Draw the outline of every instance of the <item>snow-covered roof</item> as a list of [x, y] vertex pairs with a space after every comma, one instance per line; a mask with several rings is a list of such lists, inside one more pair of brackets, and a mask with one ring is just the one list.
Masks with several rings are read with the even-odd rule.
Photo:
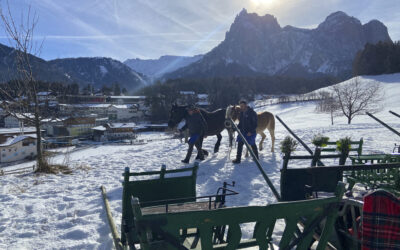
[[[9, 134], [20, 133], [22, 132], [21, 128], [0, 128], [0, 134]], [[24, 133], [31, 133], [36, 132], [36, 128], [34, 127], [24, 127], [23, 129]]]
[[193, 91], [180, 91], [180, 94], [183, 95], [195, 95], [195, 92]]
[[132, 128], [136, 127], [136, 124], [134, 123], [111, 123], [109, 124], [108, 124], [110, 128]]
[[55, 122], [53, 123], [58, 122], [63, 122], [61, 121], [68, 119], [66, 118], [45, 118], [47, 119], [42, 119], [41, 122], [49, 123], [51, 122]]
[[103, 126], [95, 126], [97, 127], [93, 127], [92, 130], [103, 131], [104, 131], [107, 129]]
[[47, 96], [52, 94], [52, 92], [39, 92], [38, 91], [37, 96]]
[[31, 113], [16, 113], [14, 114], [10, 114], [7, 116], [15, 117], [13, 118], [19, 119], [34, 118], [34, 115]]
[[1, 144], [0, 143], [0, 147], [4, 147], [12, 145], [29, 138], [36, 138], [36, 135], [19, 135], [21, 136], [12, 137], [7, 139], [7, 141]]
[[101, 104], [60, 104], [60, 106], [70, 107], [77, 108], [107, 108], [111, 106], [113, 104], [107, 104], [103, 103]]
[[199, 101], [201, 102], [197, 102], [196, 105], [202, 106], [206, 106], [210, 105], [210, 103], [206, 101]]
[[196, 96], [200, 99], [204, 99], [208, 98], [208, 94], [199, 94]]
[[128, 109], [133, 107], [137, 107], [137, 105], [135, 104], [125, 104], [117, 105], [119, 104], [114, 104], [110, 106], [117, 108], [118, 109]]
[[146, 96], [110, 96], [111, 99], [146, 99]]

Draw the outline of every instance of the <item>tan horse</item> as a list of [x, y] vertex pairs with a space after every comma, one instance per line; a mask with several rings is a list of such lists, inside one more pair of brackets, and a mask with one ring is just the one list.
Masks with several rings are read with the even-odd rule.
[[[261, 135], [262, 138], [259, 144], [259, 150], [261, 151], [263, 148], [263, 143], [266, 137], [266, 136], [264, 132], [267, 128], [269, 132], [270, 133], [272, 146], [271, 147], [271, 152], [274, 152], [275, 134], [274, 136], [275, 124], [275, 119], [273, 114], [267, 111], [257, 113], [257, 124], [256, 133]], [[231, 118], [234, 121], [238, 120], [240, 116], [240, 107], [235, 105], [236, 106], [229, 106], [227, 109], [227, 117]]]

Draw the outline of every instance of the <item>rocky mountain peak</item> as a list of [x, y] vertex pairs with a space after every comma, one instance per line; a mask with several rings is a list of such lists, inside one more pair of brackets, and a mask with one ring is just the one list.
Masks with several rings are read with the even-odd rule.
[[353, 27], [360, 27], [362, 26], [360, 21], [356, 18], [348, 15], [344, 12], [340, 11], [338, 11], [329, 15], [325, 20], [325, 21], [320, 24], [317, 29], [320, 30], [331, 30], [329, 31], [336, 30], [340, 30], [350, 26]]
[[[236, 71], [240, 66], [242, 74], [253, 74], [254, 72], [263, 74], [274, 75], [313, 77], [317, 74], [324, 74], [347, 78], [351, 73], [352, 64], [354, 57], [359, 50], [363, 49], [366, 43], [376, 43], [380, 41], [391, 41], [386, 28], [381, 22], [374, 20], [364, 25], [356, 18], [341, 11], [330, 14], [316, 29], [302, 29], [291, 26], [281, 28], [276, 18], [268, 14], [261, 17], [255, 13], [249, 13], [244, 8], [237, 16], [226, 35], [225, 40], [197, 62], [184, 68], [168, 74], [165, 78], [207, 76], [230, 75], [227, 71], [233, 68], [228, 65], [235, 64]], [[232, 76], [238, 72], [231, 72]]]
[[370, 43], [374, 44], [379, 42], [380, 41], [389, 42], [393, 42], [392, 41], [388, 33], [387, 27], [381, 22], [377, 20], [371, 20], [371, 21], [363, 25], [363, 28], [367, 42]]
[[236, 17], [228, 33], [237, 32], [255, 31], [259, 30], [273, 33], [282, 30], [277, 20], [273, 15], [267, 14], [263, 16], [260, 16], [256, 13], [247, 13], [247, 9], [243, 9]]

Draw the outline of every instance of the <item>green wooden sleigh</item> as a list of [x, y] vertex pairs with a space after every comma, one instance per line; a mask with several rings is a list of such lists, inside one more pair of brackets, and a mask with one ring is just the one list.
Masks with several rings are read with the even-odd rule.
[[[344, 188], [342, 184], [337, 185], [336, 196], [328, 198], [293, 202], [284, 202], [263, 206], [234, 207], [230, 208], [218, 205], [221, 201], [222, 195], [214, 196], [214, 201], [202, 201], [198, 202], [195, 193], [195, 174], [197, 170], [197, 165], [192, 168], [142, 173], [130, 173], [126, 170], [124, 174], [123, 193], [123, 203], [121, 233], [121, 248], [160, 249], [235, 249], [257, 247], [253, 249], [273, 249], [274, 244], [281, 249], [308, 249], [315, 240], [315, 235], [319, 233], [318, 249], [324, 249], [333, 230]], [[243, 237], [240, 225], [254, 222], [252, 235], [249, 239]], [[149, 180], [129, 180], [129, 177], [161, 173], [160, 178]], [[192, 172], [191, 176], [165, 178], [166, 174], [186, 171]], [[280, 219], [284, 225], [283, 235], [277, 237], [274, 233], [276, 225]]]

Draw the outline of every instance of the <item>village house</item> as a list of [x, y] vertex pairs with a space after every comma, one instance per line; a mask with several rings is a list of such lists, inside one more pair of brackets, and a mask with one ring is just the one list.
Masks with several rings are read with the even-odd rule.
[[109, 96], [106, 101], [112, 104], [134, 104], [145, 105], [146, 96]]
[[196, 106], [204, 108], [206, 108], [210, 106], [210, 104], [208, 100], [208, 94], [199, 94], [198, 93], [197, 98]]
[[131, 139], [135, 138], [135, 130], [136, 124], [134, 123], [109, 123], [102, 126], [98, 126], [93, 128], [93, 137], [95, 141], [114, 141], [127, 139]]
[[197, 101], [197, 97], [194, 91], [180, 91], [179, 94], [179, 96], [177, 100], [177, 104], [182, 105], [193, 104]]
[[11, 137], [7, 139], [4, 143], [0, 144], [0, 162], [3, 163], [16, 161], [25, 159], [26, 157], [31, 159], [37, 155], [36, 140], [36, 136], [30, 135], [18, 135], [20, 136]]
[[47, 102], [51, 101], [56, 102], [57, 100], [57, 95], [53, 92], [38, 92], [36, 96], [37, 96], [37, 100], [40, 102]]
[[71, 117], [64, 120], [63, 121], [63, 126], [68, 132], [68, 136], [77, 137], [84, 136], [88, 136], [92, 134], [92, 128], [95, 127], [96, 121], [95, 117]]
[[119, 105], [111, 105], [108, 109], [108, 116], [110, 120], [127, 121], [133, 119], [137, 119], [142, 117], [143, 116], [143, 112], [139, 110], [138, 105], [136, 104], [123, 104]]
[[0, 128], [0, 144], [5, 142], [8, 138], [17, 136], [22, 134], [27, 135], [31, 135], [35, 136], [36, 134], [36, 128], [34, 127], [22, 127], [20, 128]]
[[102, 96], [94, 95], [61, 95], [63, 96], [58, 96], [58, 100], [60, 103], [73, 104], [82, 104], [89, 103], [96, 104], [105, 103], [107, 98], [107, 96], [101, 95]]
[[4, 127], [7, 128], [16, 128], [26, 126], [30, 124], [28, 123], [26, 118], [33, 118], [33, 114], [29, 113], [25, 113], [23, 114], [12, 114], [14, 115], [9, 114], [4, 117]]

